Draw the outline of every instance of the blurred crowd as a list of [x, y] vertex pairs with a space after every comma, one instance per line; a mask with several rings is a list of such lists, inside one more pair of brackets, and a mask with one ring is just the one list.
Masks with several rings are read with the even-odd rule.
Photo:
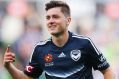
[[[33, 49], [38, 42], [48, 38], [50, 36], [47, 30], [45, 23], [45, 9], [44, 5], [47, 1], [51, 1], [49, 0], [0, 0], [0, 79], [12, 79], [10, 75], [7, 71], [3, 66], [2, 63], [3, 57], [6, 47], [7, 49], [7, 45], [11, 45], [11, 49], [16, 55], [16, 60], [15, 64], [19, 69], [23, 70], [26, 64], [28, 64], [30, 57], [32, 53]], [[119, 62], [118, 63], [119, 57], [119, 9], [119, 0], [62, 0], [65, 1], [69, 4], [71, 9], [72, 21], [69, 27], [69, 30], [78, 34], [84, 35], [90, 37], [99, 49], [105, 56], [110, 64], [116, 76], [116, 79], [119, 79], [119, 66], [118, 68]], [[93, 72], [95, 79], [103, 79], [102, 75], [99, 71], [95, 71]], [[38, 79], [45, 79], [44, 75], [43, 75]]]

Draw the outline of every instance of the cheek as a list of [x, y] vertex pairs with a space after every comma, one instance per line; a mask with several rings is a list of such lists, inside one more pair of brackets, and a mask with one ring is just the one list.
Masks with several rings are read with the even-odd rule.
[[67, 24], [62, 24], [61, 27], [60, 25], [58, 29], [61, 30], [65, 30], [67, 26], [65, 25]]
[[60, 20], [58, 23], [62, 26], [66, 26], [66, 21], [64, 20]]
[[67, 26], [67, 25], [65, 21], [63, 22], [62, 23], [62, 27], [64, 30]]

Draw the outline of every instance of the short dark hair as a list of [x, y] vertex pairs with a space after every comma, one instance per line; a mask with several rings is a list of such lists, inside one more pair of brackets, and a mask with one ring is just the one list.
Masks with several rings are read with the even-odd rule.
[[55, 1], [54, 0], [50, 1], [50, 2], [45, 4], [46, 8], [44, 9], [47, 11], [52, 8], [59, 7], [61, 7], [61, 12], [63, 12], [65, 14], [63, 15], [70, 16], [70, 10], [69, 5], [62, 1]]

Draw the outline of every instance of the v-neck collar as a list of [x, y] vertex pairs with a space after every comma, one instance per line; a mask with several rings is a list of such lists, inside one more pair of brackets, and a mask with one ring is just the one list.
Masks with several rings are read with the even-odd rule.
[[69, 36], [67, 42], [63, 45], [65, 46], [60, 47], [56, 46], [53, 42], [51, 37], [51, 41], [53, 48], [57, 49], [61, 49], [66, 47], [68, 43], [69, 43], [72, 36], [72, 33], [69, 31], [68, 30]]

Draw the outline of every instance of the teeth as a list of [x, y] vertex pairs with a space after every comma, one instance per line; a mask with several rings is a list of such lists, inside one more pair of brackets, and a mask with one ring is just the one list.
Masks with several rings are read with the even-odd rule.
[[50, 26], [50, 28], [55, 28], [57, 26]]

